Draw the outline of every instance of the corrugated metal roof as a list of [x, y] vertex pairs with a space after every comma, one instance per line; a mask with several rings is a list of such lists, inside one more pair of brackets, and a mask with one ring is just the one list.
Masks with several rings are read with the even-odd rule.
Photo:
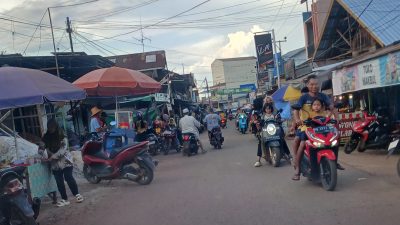
[[[400, 40], [400, 1], [396, 0], [375, 0], [368, 6], [371, 0], [337, 0], [345, 9], [350, 11], [354, 17], [359, 19], [374, 36], [382, 43], [386, 46], [391, 44], [396, 41]], [[359, 18], [359, 16], [362, 12], [362, 14]]]

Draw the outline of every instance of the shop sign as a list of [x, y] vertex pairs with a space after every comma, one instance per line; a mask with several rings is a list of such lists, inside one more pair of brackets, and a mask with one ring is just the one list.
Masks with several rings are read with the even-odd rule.
[[352, 132], [352, 128], [356, 120], [352, 118], [353, 119], [342, 119], [340, 120], [338, 125], [339, 127], [340, 137], [342, 138], [346, 138], [351, 136]]
[[233, 88], [229, 89], [225, 89], [217, 90], [216, 93], [218, 95], [224, 95], [233, 94], [248, 93], [252, 92], [252, 88]]
[[158, 102], [170, 102], [169, 99], [168, 94], [166, 93], [155, 93], [155, 101]]
[[339, 70], [333, 71], [332, 81], [333, 85], [333, 95], [340, 95], [349, 92], [367, 89], [400, 84], [400, 52], [396, 52], [371, 60], [365, 62], [357, 65], [343, 68]]

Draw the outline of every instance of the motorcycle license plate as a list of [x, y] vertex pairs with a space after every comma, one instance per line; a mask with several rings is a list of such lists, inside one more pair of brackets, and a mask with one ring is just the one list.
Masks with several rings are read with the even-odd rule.
[[173, 133], [170, 131], [164, 131], [164, 135], [171, 135]]
[[398, 144], [400, 139], [398, 139], [394, 141], [389, 144], [388, 151], [389, 151], [397, 147]]
[[329, 132], [331, 128], [327, 126], [320, 126], [322, 127], [318, 127], [314, 128], [314, 131], [317, 133], [327, 133]]

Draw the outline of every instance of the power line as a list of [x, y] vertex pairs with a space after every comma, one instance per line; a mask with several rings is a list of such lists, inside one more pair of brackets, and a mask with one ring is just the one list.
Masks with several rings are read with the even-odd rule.
[[[43, 14], [38, 26], [37, 25], [28, 43], [23, 52], [24, 55], [29, 46], [31, 42], [32, 41], [35, 34], [37, 30], [40, 26], [43, 20], [45, 15], [46, 15], [47, 10], [45, 10], [45, 12]], [[41, 38], [40, 36], [40, 40], [41, 42]]]

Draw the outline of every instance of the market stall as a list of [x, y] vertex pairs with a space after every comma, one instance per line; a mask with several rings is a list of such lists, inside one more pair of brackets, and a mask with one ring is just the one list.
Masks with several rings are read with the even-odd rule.
[[[13, 118], [13, 111], [18, 108], [28, 106], [50, 104], [53, 102], [64, 102], [75, 101], [84, 99], [86, 95], [84, 91], [61, 79], [48, 73], [42, 71], [30, 69], [11, 67], [0, 67], [0, 110], [8, 111], [0, 117], [0, 139], [2, 139], [0, 149], [0, 167], [24, 166], [27, 168], [26, 173], [27, 182], [31, 197], [42, 197], [48, 193], [56, 192], [56, 186], [48, 164], [43, 154], [39, 154], [39, 146], [29, 142], [20, 137], [15, 131], [15, 126]], [[12, 117], [12, 129], [3, 123], [7, 117]]]

